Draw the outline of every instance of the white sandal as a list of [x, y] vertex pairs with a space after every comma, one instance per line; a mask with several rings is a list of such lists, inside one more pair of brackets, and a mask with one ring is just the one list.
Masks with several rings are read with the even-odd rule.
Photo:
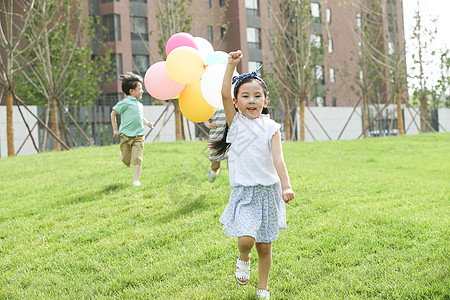
[[256, 293], [257, 299], [261, 299], [268, 300], [270, 299], [270, 292], [268, 290], [264, 290], [258, 289]]
[[235, 272], [235, 277], [237, 282], [241, 285], [245, 285], [249, 282], [250, 276], [250, 255], [249, 257], [249, 261], [247, 262], [240, 260], [240, 255], [237, 260]]

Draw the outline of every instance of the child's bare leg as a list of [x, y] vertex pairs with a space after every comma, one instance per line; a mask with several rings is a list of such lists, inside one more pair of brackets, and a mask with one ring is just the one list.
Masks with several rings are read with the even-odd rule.
[[134, 165], [134, 180], [139, 181], [141, 173], [142, 166], [140, 165]]
[[255, 241], [253, 237], [247, 236], [242, 236], [238, 238], [238, 247], [240, 255], [240, 260], [244, 261], [248, 261], [250, 252], [253, 246]]
[[220, 161], [212, 161], [211, 164], [211, 170], [215, 172], [220, 168]]
[[271, 247], [272, 243], [256, 243], [256, 248], [258, 255], [258, 272], [259, 280], [258, 289], [261, 289], [268, 290], [268, 281], [272, 260], [272, 249]]
[[[255, 240], [253, 237], [247, 236], [242, 236], [238, 238], [239, 259], [239, 260], [247, 262], [250, 260], [250, 252], [254, 244]], [[245, 278], [240, 278], [241, 284], [245, 284], [249, 280]]]

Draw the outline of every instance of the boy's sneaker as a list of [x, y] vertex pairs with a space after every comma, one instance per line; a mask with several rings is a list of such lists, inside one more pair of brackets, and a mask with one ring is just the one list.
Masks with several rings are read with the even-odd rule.
[[141, 184], [139, 180], [134, 180], [133, 183], [134, 186], [141, 186]]
[[221, 169], [219, 169], [215, 172], [212, 170], [209, 171], [208, 176], [208, 180], [209, 182], [213, 182], [216, 178], [219, 173], [219, 170]]

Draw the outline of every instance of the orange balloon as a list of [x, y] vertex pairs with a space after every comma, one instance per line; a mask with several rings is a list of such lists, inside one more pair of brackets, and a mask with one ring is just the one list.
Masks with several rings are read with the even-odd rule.
[[176, 82], [186, 84], [191, 83], [201, 78], [206, 69], [206, 61], [201, 55], [199, 51], [193, 48], [186, 46], [181, 46], [176, 48], [170, 52], [166, 60], [166, 67], [168, 75]]
[[187, 119], [193, 122], [198, 123], [203, 122], [210, 119], [214, 115], [216, 108], [210, 105], [204, 98], [201, 91], [201, 79], [187, 85], [180, 94], [179, 100], [179, 104], [181, 112]]

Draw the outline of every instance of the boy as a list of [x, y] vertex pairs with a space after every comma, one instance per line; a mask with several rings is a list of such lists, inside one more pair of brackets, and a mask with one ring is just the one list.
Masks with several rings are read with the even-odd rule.
[[[120, 147], [121, 151], [120, 155], [123, 162], [126, 166], [134, 165], [134, 178], [133, 185], [138, 186], [142, 185], [139, 181], [142, 167], [142, 156], [144, 145], [144, 125], [153, 128], [154, 124], [146, 120], [143, 115], [143, 104], [138, 100], [142, 98], [143, 92], [142, 85], [143, 79], [138, 75], [129, 72], [120, 76], [122, 83], [122, 91], [128, 96], [120, 101], [114, 106], [110, 116], [114, 134], [114, 138], [120, 137]], [[121, 114], [121, 120], [120, 129], [117, 128], [117, 114]]]

